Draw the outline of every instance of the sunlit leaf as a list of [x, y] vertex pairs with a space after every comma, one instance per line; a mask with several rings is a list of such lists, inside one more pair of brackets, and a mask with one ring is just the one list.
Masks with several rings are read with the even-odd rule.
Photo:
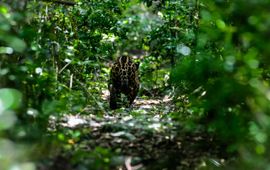
[[16, 109], [21, 105], [22, 99], [22, 94], [17, 90], [15, 89], [4, 88], [0, 89], [0, 112], [8, 109]]
[[13, 49], [10, 47], [0, 47], [0, 54], [12, 54], [13, 53]]
[[0, 5], [0, 13], [5, 14], [9, 13], [8, 12], [8, 10], [6, 6]]
[[26, 47], [26, 43], [24, 41], [17, 37], [8, 35], [7, 36], [5, 35], [0, 35], [0, 40], [2, 40], [6, 42], [8, 46], [9, 46], [14, 49], [14, 50], [18, 52], [22, 52], [24, 51]]

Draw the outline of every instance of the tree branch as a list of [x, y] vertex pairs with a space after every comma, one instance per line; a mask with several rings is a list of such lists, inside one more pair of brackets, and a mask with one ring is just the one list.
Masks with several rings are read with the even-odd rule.
[[76, 4], [76, 3], [72, 1], [60, 0], [43, 0], [41, 1], [47, 2], [56, 3], [64, 5], [73, 6]]

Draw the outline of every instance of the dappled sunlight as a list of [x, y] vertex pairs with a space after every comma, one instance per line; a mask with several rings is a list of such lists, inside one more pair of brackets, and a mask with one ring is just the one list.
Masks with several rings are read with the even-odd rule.
[[84, 125], [86, 122], [87, 121], [83, 119], [78, 117], [79, 116], [75, 116], [69, 115], [70, 116], [66, 116], [65, 119], [67, 120], [66, 123], [62, 123], [61, 125], [65, 127], [69, 127], [72, 128], [80, 125]]

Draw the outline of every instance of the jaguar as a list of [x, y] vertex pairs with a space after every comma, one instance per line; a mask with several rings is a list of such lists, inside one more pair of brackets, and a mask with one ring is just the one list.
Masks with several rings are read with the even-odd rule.
[[139, 73], [138, 69], [139, 67], [139, 63], [135, 63], [130, 56], [126, 55], [121, 55], [123, 56], [118, 57], [113, 65], [112, 65], [110, 73], [110, 77], [109, 81], [108, 86], [110, 92], [109, 103], [111, 109], [113, 110], [121, 107], [122, 106], [124, 102], [120, 99], [122, 99], [121, 94], [124, 94], [128, 100], [126, 103], [127, 104], [126, 106], [130, 107], [135, 99], [139, 90]]

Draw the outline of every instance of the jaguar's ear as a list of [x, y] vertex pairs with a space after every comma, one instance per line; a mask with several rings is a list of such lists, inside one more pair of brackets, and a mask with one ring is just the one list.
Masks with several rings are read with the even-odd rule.
[[135, 63], [135, 64], [137, 71], [139, 68], [140, 63], [138, 62]]

